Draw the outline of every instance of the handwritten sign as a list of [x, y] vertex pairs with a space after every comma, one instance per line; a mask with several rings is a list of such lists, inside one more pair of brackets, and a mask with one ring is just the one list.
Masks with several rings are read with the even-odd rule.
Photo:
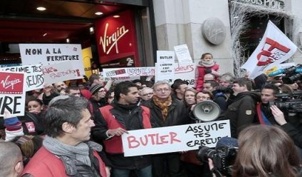
[[41, 64], [37, 64], [35, 65], [31, 65], [15, 66], [3, 68], [0, 69], [2, 71], [18, 72], [22, 72], [25, 73], [25, 80], [26, 84], [25, 91], [29, 91], [38, 89], [43, 88], [44, 83], [44, 79], [42, 70], [42, 66]]
[[196, 64], [194, 63], [175, 63], [175, 74], [174, 79], [179, 79], [179, 78], [188, 82], [190, 87], [195, 87], [195, 74]]
[[47, 83], [54, 83], [62, 81], [77, 79], [83, 78], [82, 77], [82, 76], [79, 69], [71, 62], [62, 62], [60, 63], [59, 63], [48, 65], [42, 67], [43, 72], [45, 81]]
[[25, 90], [24, 92], [25, 86], [25, 80], [24, 73], [22, 73], [4, 72], [0, 71], [0, 115], [4, 115], [4, 110], [7, 109], [14, 116], [20, 116], [24, 115], [25, 101]]
[[164, 51], [158, 50], [157, 53], [157, 63], [174, 63], [175, 61], [175, 52], [173, 51]]
[[143, 76], [150, 76], [155, 75], [155, 68], [153, 67], [130, 67], [128, 68], [104, 68], [103, 71], [104, 77], [115, 78], [126, 77]]
[[187, 45], [185, 44], [182, 45], [174, 46], [174, 49], [179, 63], [191, 63], [193, 62], [191, 56]]
[[73, 67], [77, 69], [78, 69], [81, 76], [85, 74], [84, 70], [84, 66], [82, 58], [82, 52], [81, 45], [79, 44], [19, 44], [20, 52], [22, 61], [22, 65], [27, 65], [41, 63], [43, 66], [50, 65], [63, 62], [67, 62], [72, 63]]
[[200, 145], [211, 147], [215, 147], [219, 139], [226, 136], [230, 136], [230, 127], [229, 120], [224, 120], [222, 121], [217, 121], [205, 123], [191, 124], [178, 126], [174, 126], [158, 128], [145, 129], [130, 131], [126, 134], [122, 134], [122, 140], [124, 152], [125, 156], [132, 156], [152, 154], [156, 154], [174, 152], [183, 151], [194, 150], [198, 149]]
[[174, 75], [174, 62], [172, 63], [155, 63], [156, 73], [155, 78], [155, 82], [159, 81], [163, 81], [164, 80], [168, 82], [170, 84], [172, 84], [174, 80], [175, 76]]

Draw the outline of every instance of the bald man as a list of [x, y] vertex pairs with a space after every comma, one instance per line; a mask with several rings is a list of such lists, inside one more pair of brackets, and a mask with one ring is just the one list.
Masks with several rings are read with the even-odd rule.
[[23, 170], [23, 159], [22, 154], [19, 147], [15, 144], [11, 142], [0, 142], [0, 176], [3, 177], [19, 177], [21, 174]]

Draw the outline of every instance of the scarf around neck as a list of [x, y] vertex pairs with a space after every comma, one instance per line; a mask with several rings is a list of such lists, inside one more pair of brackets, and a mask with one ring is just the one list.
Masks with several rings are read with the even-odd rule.
[[168, 115], [169, 106], [172, 104], [172, 97], [170, 96], [165, 100], [160, 100], [155, 94], [152, 98], [156, 106], [158, 106], [161, 110], [162, 115], [164, 120], [166, 120], [166, 119]]
[[206, 67], [210, 67], [214, 66], [215, 62], [213, 60], [207, 61], [201, 60], [199, 63], [199, 65]]

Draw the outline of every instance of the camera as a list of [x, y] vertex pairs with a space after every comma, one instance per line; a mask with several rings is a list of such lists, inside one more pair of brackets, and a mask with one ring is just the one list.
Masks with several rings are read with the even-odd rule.
[[269, 105], [275, 105], [281, 110], [283, 110], [287, 112], [294, 113], [302, 113], [302, 92], [298, 91], [300, 92], [294, 92], [291, 94], [276, 94], [276, 100], [269, 102]]
[[298, 64], [298, 65], [290, 67], [286, 69], [284, 69], [284, 74], [286, 75], [282, 77], [282, 81], [286, 84], [292, 84], [296, 82], [297, 80], [301, 80], [302, 78], [302, 65], [300, 64]]
[[212, 159], [213, 162], [216, 169], [222, 174], [226, 176], [230, 176], [231, 174], [231, 167], [235, 161], [235, 160], [237, 153], [238, 148], [236, 147], [221, 146], [214, 148], [210, 148], [206, 146], [200, 146], [200, 147], [197, 154], [197, 158], [201, 161], [205, 163], [209, 162], [208, 161], [208, 158]]

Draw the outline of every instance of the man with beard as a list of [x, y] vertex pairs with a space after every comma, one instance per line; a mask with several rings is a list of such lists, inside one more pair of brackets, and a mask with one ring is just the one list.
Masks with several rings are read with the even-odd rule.
[[139, 177], [152, 177], [151, 168], [151, 160], [149, 156], [141, 156], [125, 157], [124, 155], [121, 136], [129, 130], [135, 130], [140, 129], [151, 128], [150, 116], [150, 112], [149, 108], [143, 106], [139, 106], [139, 91], [137, 85], [129, 81], [125, 81], [120, 83], [115, 86], [114, 93], [114, 102], [109, 105], [100, 108], [100, 116], [95, 120], [96, 126], [92, 129], [93, 139], [98, 142], [104, 144], [106, 154], [112, 165], [112, 177], [130, 177], [131, 172], [135, 172]]

